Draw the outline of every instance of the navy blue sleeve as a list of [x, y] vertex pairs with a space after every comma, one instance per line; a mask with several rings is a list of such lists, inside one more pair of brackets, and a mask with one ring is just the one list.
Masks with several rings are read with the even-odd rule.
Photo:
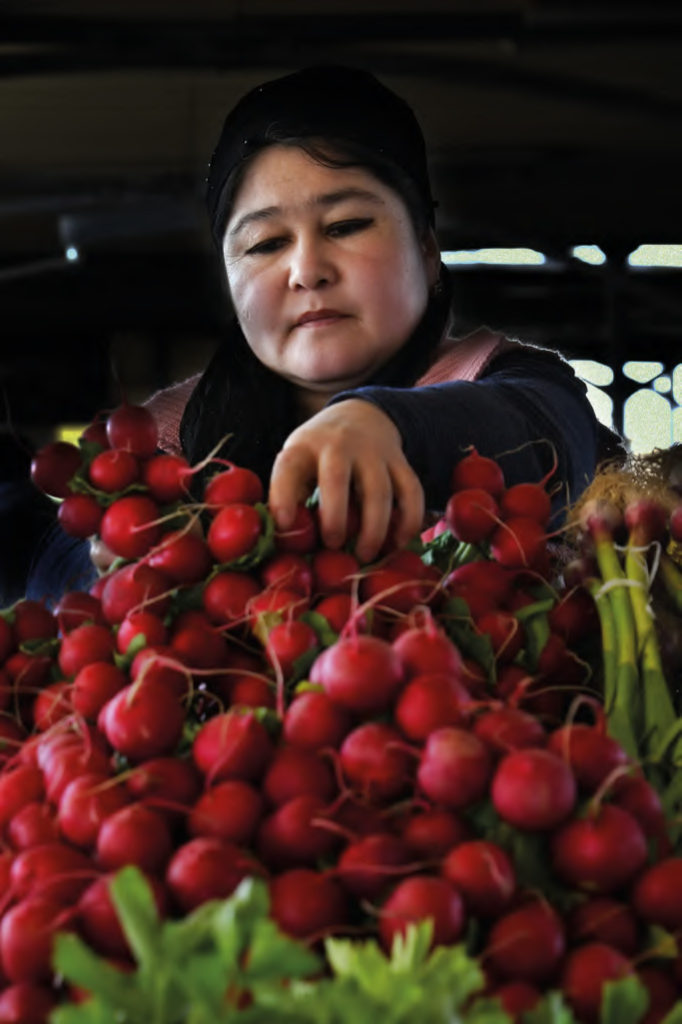
[[88, 542], [68, 536], [56, 520], [44, 533], [37, 545], [28, 576], [26, 594], [31, 599], [44, 600], [49, 607], [53, 607], [65, 592], [75, 590], [87, 590], [97, 578], [97, 572], [90, 558], [90, 551]]
[[563, 358], [547, 350], [530, 348], [497, 356], [483, 376], [475, 382], [459, 381], [417, 388], [363, 387], [335, 395], [333, 404], [351, 398], [362, 398], [378, 406], [392, 419], [401, 433], [405, 454], [424, 486], [427, 508], [442, 511], [450, 492], [450, 478], [453, 467], [472, 445], [482, 454], [499, 460], [508, 486], [521, 481], [538, 482], [551, 469], [555, 452], [559, 464], [551, 481], [563, 484], [553, 503], [556, 514], [577, 498], [593, 476], [598, 456], [598, 423], [586, 395], [586, 388]]

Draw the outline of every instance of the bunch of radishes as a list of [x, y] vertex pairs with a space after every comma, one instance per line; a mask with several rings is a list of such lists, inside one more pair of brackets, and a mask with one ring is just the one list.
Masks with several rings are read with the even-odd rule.
[[498, 464], [473, 452], [457, 465], [443, 527], [457, 540], [445, 571], [416, 550], [390, 550], [375, 565], [361, 566], [351, 549], [328, 551], [319, 545], [314, 508], [301, 507], [295, 527], [283, 536], [274, 531], [257, 476], [242, 467], [219, 465], [199, 504], [188, 495], [193, 469], [179, 457], [156, 454], [155, 427], [146, 411], [126, 405], [89, 431], [81, 447], [46, 447], [35, 457], [33, 479], [61, 500], [60, 521], [77, 536], [99, 535], [119, 561], [88, 590], [67, 593], [53, 610], [23, 600], [0, 616], [0, 733], [3, 743], [0, 801], [2, 900], [0, 907], [0, 1021], [43, 1022], [56, 1002], [87, 997], [59, 986], [50, 962], [54, 932], [72, 928], [125, 971], [131, 955], [107, 892], [113, 871], [136, 863], [150, 879], [162, 914], [181, 916], [207, 900], [228, 896], [246, 874], [268, 879], [274, 918], [286, 932], [309, 943], [329, 934], [378, 934], [386, 949], [410, 921], [433, 918], [435, 944], [465, 941], [482, 962], [490, 987], [514, 1018], [552, 987], [561, 990], [581, 1021], [597, 1021], [604, 983], [636, 971], [651, 995], [650, 1024], [677, 1001], [682, 972], [671, 938], [682, 928], [682, 868], [658, 794], [622, 746], [608, 735], [603, 709], [584, 692], [601, 671], [584, 661], [595, 631], [595, 603], [586, 588], [553, 585], [546, 531], [551, 506], [541, 484], [506, 488]]

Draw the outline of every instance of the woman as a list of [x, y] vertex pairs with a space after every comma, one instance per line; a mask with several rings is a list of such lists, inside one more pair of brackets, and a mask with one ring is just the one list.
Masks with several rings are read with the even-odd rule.
[[399, 545], [419, 533], [426, 511], [443, 509], [453, 465], [471, 446], [500, 460], [508, 482], [541, 479], [557, 457], [555, 509], [575, 499], [592, 476], [598, 457], [598, 426], [582, 384], [565, 361], [555, 353], [506, 339], [485, 329], [457, 339], [450, 278], [439, 257], [424, 140], [411, 108], [369, 73], [356, 69], [320, 66], [275, 79], [246, 94], [227, 117], [208, 171], [207, 203], [213, 237], [224, 265], [235, 320], [203, 375], [154, 395], [149, 404], [159, 423], [162, 446], [197, 462], [229, 434], [222, 454], [257, 471], [269, 488], [269, 503], [280, 529], [290, 527], [297, 504], [318, 486], [322, 537], [329, 548], [345, 541], [349, 500], [358, 503], [362, 523], [355, 550], [363, 562], [375, 558], [392, 522]]

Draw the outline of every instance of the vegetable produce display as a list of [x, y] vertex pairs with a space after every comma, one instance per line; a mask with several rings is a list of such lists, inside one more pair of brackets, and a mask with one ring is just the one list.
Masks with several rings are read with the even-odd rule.
[[647, 1024], [682, 1022], [681, 721], [679, 717], [682, 503], [669, 477], [654, 462], [601, 472], [559, 530], [551, 525], [551, 480], [507, 486], [498, 463], [469, 450], [452, 470], [452, 494], [442, 518], [406, 549], [396, 550], [388, 537], [379, 560], [363, 566], [353, 554], [358, 512], [351, 506], [346, 544], [333, 552], [320, 545], [314, 494], [287, 533], [276, 531], [258, 478], [249, 470], [215, 458], [193, 468], [178, 456], [158, 454], [154, 421], [143, 407], [123, 405], [87, 428], [78, 445], [48, 444], [33, 458], [33, 482], [59, 502], [58, 521], [74, 537], [101, 539], [115, 560], [87, 590], [75, 586], [52, 605], [24, 599], [0, 613], [0, 1024], [214, 1024], [233, 1021], [396, 1022]]

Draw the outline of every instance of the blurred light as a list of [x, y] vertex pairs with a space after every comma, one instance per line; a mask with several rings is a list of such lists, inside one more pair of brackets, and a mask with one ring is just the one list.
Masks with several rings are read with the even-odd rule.
[[65, 252], [66, 259], [71, 262], [79, 260], [79, 254], [78, 249], [70, 245]]
[[606, 263], [606, 256], [599, 246], [593, 245], [579, 245], [571, 248], [571, 255], [575, 258], [590, 265], [600, 265]]
[[663, 372], [664, 368], [663, 363], [659, 362], [635, 361], [627, 361], [623, 366], [623, 372], [625, 376], [632, 380], [642, 384], [648, 383]]
[[544, 254], [532, 249], [521, 247], [517, 248], [486, 248], [474, 250], [464, 250], [446, 251], [441, 253], [442, 261], [447, 265], [488, 264], [499, 265], [543, 265], [546, 261]]
[[627, 261], [630, 266], [665, 267], [682, 267], [682, 245], [663, 245], [645, 244], [640, 246], [629, 255]]
[[55, 428], [54, 435], [54, 440], [67, 442], [77, 445], [81, 435], [86, 428], [87, 424], [81, 425], [62, 425]]
[[568, 361], [578, 376], [582, 379], [598, 387], [604, 387], [613, 383], [614, 377], [614, 373], [611, 367], [607, 365], [594, 360], [584, 359], [573, 359]]
[[670, 377], [666, 375], [656, 378], [652, 385], [655, 391], [662, 394], [669, 394], [672, 388], [672, 382]]

